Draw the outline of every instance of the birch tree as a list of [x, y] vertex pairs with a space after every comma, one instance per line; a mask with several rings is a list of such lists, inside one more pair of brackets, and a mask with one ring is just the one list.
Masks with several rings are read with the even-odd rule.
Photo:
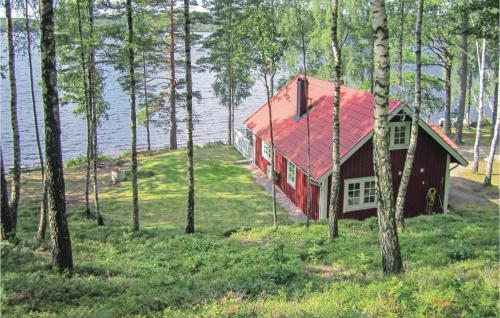
[[66, 217], [65, 187], [61, 145], [61, 132], [59, 114], [59, 102], [57, 84], [56, 51], [56, 47], [54, 31], [54, 13], [53, 0], [40, 0], [40, 31], [41, 68], [44, 111], [45, 137], [46, 178], [47, 190], [48, 212], [50, 227], [52, 246], [52, 260], [57, 269], [61, 272], [73, 269], [73, 260], [70, 235]]
[[17, 227], [17, 212], [20, 199], [21, 181], [21, 157], [20, 138], [17, 114], [17, 89], [15, 65], [15, 53], [13, 33], [12, 11], [11, 4], [11, 0], [5, 0], [5, 8], [7, 27], [7, 39], [9, 79], [10, 95], [10, 110], [12, 134], [13, 146], [13, 174], [10, 200], [9, 205], [12, 218], [14, 232]]
[[403, 230], [404, 228], [404, 211], [406, 195], [410, 179], [417, 146], [419, 126], [421, 103], [422, 103], [421, 80], [421, 45], [421, 34], [423, 14], [423, 4], [424, 0], [417, 0], [417, 15], [415, 31], [415, 102], [412, 119], [410, 139], [409, 146], [407, 151], [405, 163], [400, 183], [396, 201], [396, 222], [398, 229]]
[[375, 72], [374, 89], [374, 120], [373, 143], [374, 151], [373, 155], [375, 178], [376, 182], [377, 210], [382, 259], [382, 267], [384, 272], [388, 274], [396, 274], [402, 271], [402, 262], [395, 220], [395, 210], [393, 192], [391, 161], [389, 147], [389, 138], [390, 134], [388, 116], [389, 87], [390, 81], [389, 46], [389, 36], [385, 4], [385, 0], [373, 0], [372, 5], [372, 14], [371, 18], [374, 42], [374, 56], [375, 64], [374, 68]]
[[261, 0], [257, 0], [247, 4], [246, 13], [247, 17], [241, 27], [245, 35], [242, 39], [243, 44], [248, 50], [255, 69], [255, 75], [263, 81], [266, 91], [271, 153], [271, 166], [272, 174], [271, 178], [272, 186], [272, 198], [273, 224], [276, 229], [278, 226], [276, 203], [276, 179], [274, 174], [275, 168], [275, 158], [274, 137], [272, 113], [272, 97], [274, 93], [275, 77], [284, 53], [285, 45], [283, 38], [278, 32], [277, 27], [277, 20], [274, 1]]
[[341, 80], [341, 72], [342, 66], [341, 53], [339, 45], [337, 28], [338, 22], [338, 0], [332, 0], [332, 46], [335, 66], [334, 71], [334, 81], [335, 85], [333, 103], [332, 122], [333, 128], [332, 126], [333, 143], [332, 147], [333, 151], [332, 156], [333, 167], [332, 174], [332, 181], [330, 207], [330, 213], [329, 218], [330, 222], [329, 227], [329, 238], [332, 239], [338, 236], [338, 221], [340, 213], [339, 204], [340, 178], [340, 138], [339, 115]]
[[[500, 136], [500, 111], [496, 111], [496, 119], [494, 129], [493, 137], [491, 143], [490, 150], [487, 162], [487, 166], [484, 181], [483, 183], [486, 185], [490, 185], [491, 183], [492, 173], [494, 161], [494, 157], [496, 153], [497, 148]], [[497, 92], [500, 88], [500, 78], [497, 77], [496, 80]], [[497, 101], [497, 110], [498, 108], [499, 101], [497, 97], [496, 103]], [[500, 67], [500, 61], [498, 65]]]
[[478, 110], [477, 108], [478, 116], [476, 129], [476, 133], [473, 151], [474, 156], [473, 163], [471, 168], [472, 172], [477, 173], [478, 169], [480, 157], [480, 146], [482, 129], [483, 125], [484, 109], [484, 100], [486, 69], [487, 58], [488, 42], [487, 38], [483, 38], [480, 46], [479, 41], [476, 41], [477, 54], [477, 58], [479, 73], [479, 83], [478, 106]]

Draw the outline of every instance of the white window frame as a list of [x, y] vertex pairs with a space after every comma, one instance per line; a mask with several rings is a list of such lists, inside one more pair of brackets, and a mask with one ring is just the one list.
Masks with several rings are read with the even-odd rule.
[[[344, 213], [354, 211], [368, 209], [375, 208], [377, 207], [376, 196], [375, 198], [375, 202], [371, 203], [364, 203], [364, 187], [366, 182], [375, 181], [375, 176], [371, 176], [369, 177], [358, 178], [352, 179], [348, 179], [344, 180], [344, 190], [343, 211]], [[348, 189], [350, 184], [355, 184], [360, 183], [360, 203], [356, 205], [348, 205]]]
[[[391, 122], [390, 125], [390, 148], [391, 150], [402, 149], [407, 149], [409, 145], [411, 130], [411, 122]], [[405, 143], [403, 144], [396, 144], [394, 143], [395, 133], [395, 128], [397, 127], [405, 127]]]
[[[291, 187], [295, 189], [296, 185], [296, 165], [294, 164], [289, 160], [287, 160], [287, 182]], [[291, 178], [291, 172], [290, 174], [292, 167], [293, 169], [293, 178]]]
[[262, 157], [270, 163], [272, 159], [271, 158], [266, 150], [266, 148], [270, 150], [267, 150], [272, 153], [272, 150], [270, 145], [264, 141], [262, 139]]

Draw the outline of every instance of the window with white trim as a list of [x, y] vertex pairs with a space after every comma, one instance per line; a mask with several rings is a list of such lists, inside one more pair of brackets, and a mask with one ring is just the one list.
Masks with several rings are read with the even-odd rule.
[[344, 181], [344, 212], [346, 212], [364, 209], [374, 208], [377, 206], [376, 199], [375, 177], [365, 177], [367, 178], [348, 179]]
[[272, 150], [270, 145], [263, 141], [262, 142], [262, 157], [269, 162], [271, 162]]
[[410, 135], [410, 129], [411, 127], [410, 122], [396, 122], [394, 123], [390, 123], [390, 149], [407, 149], [409, 145]]
[[296, 167], [292, 162], [288, 160], [287, 163], [287, 183], [295, 189], [296, 183]]

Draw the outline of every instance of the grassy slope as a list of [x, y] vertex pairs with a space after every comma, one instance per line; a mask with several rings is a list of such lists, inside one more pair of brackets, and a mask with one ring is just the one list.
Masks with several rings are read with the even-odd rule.
[[[314, 224], [308, 229], [302, 225], [287, 225], [274, 232], [269, 226], [272, 222], [270, 199], [243, 168], [233, 163], [239, 157], [233, 150], [225, 147], [196, 149], [197, 173], [197, 225], [201, 233], [189, 236], [183, 234], [185, 208], [184, 155], [182, 151], [157, 155], [143, 160], [141, 167], [141, 221], [145, 228], [138, 233], [129, 232], [130, 216], [130, 184], [111, 187], [103, 184], [102, 203], [108, 226], [97, 228], [95, 222], [81, 218], [81, 207], [70, 208], [69, 216], [75, 259], [75, 276], [70, 279], [52, 273], [48, 264], [49, 250], [47, 244], [36, 248], [32, 238], [36, 225], [36, 201], [31, 196], [21, 210], [20, 229], [21, 243], [17, 246], [2, 242], [2, 311], [5, 316], [36, 317], [184, 316], [221, 317], [227, 316], [290, 317], [429, 317], [485, 317], [498, 315], [498, 207], [483, 207], [472, 216], [433, 215], [408, 219], [408, 229], [400, 237], [406, 272], [399, 278], [384, 277], [381, 273], [376, 219], [341, 222], [341, 238], [334, 243], [326, 242], [327, 224]], [[222, 233], [240, 226], [253, 227], [240, 230], [228, 238]], [[25, 178], [27, 188], [36, 189], [31, 178]], [[67, 169], [68, 175], [77, 177], [79, 171]], [[280, 211], [283, 224], [286, 214]]]

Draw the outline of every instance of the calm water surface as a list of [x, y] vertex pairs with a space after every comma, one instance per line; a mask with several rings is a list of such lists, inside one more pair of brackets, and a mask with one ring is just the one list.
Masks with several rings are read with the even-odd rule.
[[[104, 98], [109, 103], [108, 120], [103, 121], [98, 131], [98, 138], [99, 150], [107, 155], [116, 156], [130, 149], [130, 112], [129, 97], [116, 80], [119, 75], [111, 65], [105, 68], [106, 73]], [[227, 108], [220, 104], [214, 94], [212, 87], [214, 80], [214, 75], [208, 72], [193, 73], [193, 89], [201, 93], [202, 99], [193, 99], [193, 109], [196, 119], [193, 136], [195, 143], [199, 145], [214, 141], [225, 141], [227, 137]], [[18, 117], [20, 129], [22, 164], [26, 166], [37, 165], [38, 161], [37, 149], [35, 140], [27, 57], [18, 55], [16, 62], [16, 70], [18, 94]], [[65, 160], [86, 155], [86, 124], [84, 118], [73, 115], [75, 105], [69, 105], [60, 108], [63, 156]], [[8, 78], [1, 79], [1, 143], [6, 167], [12, 165], [12, 138], [10, 120], [9, 97], [9, 85]], [[235, 116], [235, 122], [237, 126], [249, 115], [265, 102], [265, 88], [260, 82], [256, 82], [251, 95], [237, 109]], [[167, 129], [150, 125], [151, 143], [153, 148], [160, 148], [168, 146], [169, 137]], [[184, 109], [179, 106], [177, 115], [178, 121], [178, 142], [180, 146], [185, 145], [185, 136]], [[43, 121], [41, 87], [36, 85], [35, 91], [40, 128], [43, 136]], [[146, 145], [146, 128], [138, 124], [138, 147], [144, 149]], [[40, 77], [40, 62], [38, 52], [34, 52], [34, 73], [37, 82]], [[193, 62], [203, 54], [203, 50], [197, 46], [192, 52], [193, 56]], [[6, 51], [2, 48], [1, 63], [6, 64]], [[2, 34], [2, 47], [4, 44], [5, 34]]]
[[[106, 66], [105, 71], [105, 85], [104, 98], [109, 103], [108, 120], [103, 121], [98, 131], [99, 151], [107, 155], [116, 156], [130, 149], [130, 120], [129, 97], [127, 93], [123, 91], [117, 80], [120, 74], [115, 71], [112, 66]], [[193, 136], [195, 144], [200, 145], [215, 141], [225, 141], [227, 134], [227, 108], [221, 105], [215, 96], [212, 87], [214, 80], [214, 75], [208, 72], [193, 73], [193, 89], [201, 93], [202, 99], [194, 99], [193, 110], [196, 119]], [[18, 112], [20, 131], [22, 164], [29, 167], [38, 164], [38, 158], [35, 138], [29, 80], [29, 70], [26, 56], [18, 55], [16, 61], [16, 70], [18, 94]], [[83, 117], [75, 116], [73, 112], [76, 105], [68, 105], [60, 108], [63, 156], [65, 160], [86, 155], [86, 125]], [[1, 127], [1, 144], [3, 151], [5, 165], [9, 167], [12, 163], [12, 139], [10, 122], [9, 99], [9, 87], [8, 78], [1, 79], [0, 99], [1, 103], [0, 121]], [[235, 123], [238, 128], [244, 119], [265, 102], [265, 89], [261, 82], [257, 81], [252, 90], [251, 95], [238, 108], [235, 115]], [[151, 125], [150, 130], [152, 148], [158, 148], [167, 147], [169, 138], [167, 129]], [[178, 142], [180, 146], [185, 145], [185, 136], [184, 109], [179, 106], [177, 115], [178, 121]], [[36, 84], [35, 91], [40, 129], [43, 139], [43, 120], [41, 91], [40, 86]], [[138, 147], [142, 149], [146, 148], [146, 128], [138, 124]], [[34, 51], [34, 75], [37, 82], [40, 78], [40, 62], [38, 52]], [[0, 61], [2, 65], [6, 65], [5, 38], [5, 33], [0, 34], [2, 46]], [[199, 46], [192, 49], [193, 63], [205, 53]], [[434, 75], [441, 74], [438, 68], [423, 70]], [[431, 118], [434, 123], [443, 115], [438, 113]], [[476, 117], [476, 112], [474, 108], [472, 118]], [[490, 113], [486, 106], [486, 114]], [[183, 73], [178, 75], [183, 78]]]

